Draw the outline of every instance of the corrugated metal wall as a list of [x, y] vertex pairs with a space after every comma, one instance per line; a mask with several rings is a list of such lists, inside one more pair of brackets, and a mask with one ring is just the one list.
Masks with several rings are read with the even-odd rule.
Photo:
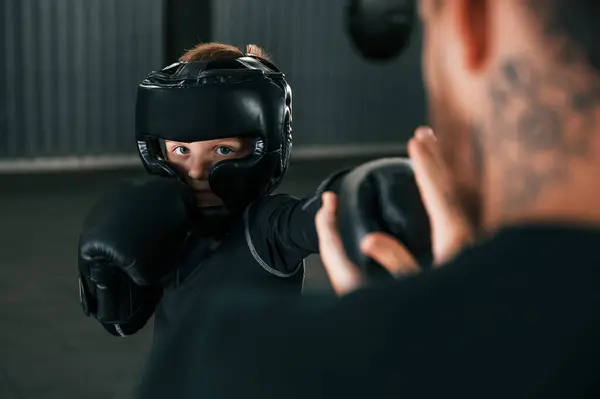
[[151, 68], [161, 68], [163, 47], [162, 0], [2, 0], [0, 15], [0, 73], [0, 101], [5, 104], [0, 110], [0, 159], [77, 156], [105, 154], [134, 153], [133, 130], [133, 116], [136, 85]]
[[[135, 92], [138, 83], [148, 71], [163, 67], [164, 13], [163, 0], [0, 0], [0, 144], [0, 166], [15, 159], [71, 159], [71, 165], [77, 167], [82, 163], [74, 157], [127, 155], [126, 164], [138, 164], [132, 139]], [[213, 0], [213, 40], [240, 45], [255, 43], [265, 46], [287, 75], [294, 91], [294, 155], [331, 156], [336, 148], [355, 147], [353, 152], [386, 149], [408, 137], [414, 127], [424, 121], [424, 101], [419, 62], [420, 36], [415, 34], [412, 45], [403, 56], [388, 64], [374, 65], [358, 57], [346, 36], [343, 21], [345, 0]]]
[[392, 63], [381, 65], [373, 65], [359, 58], [346, 37], [343, 16], [346, 0], [214, 0], [214, 39], [238, 45], [253, 43], [264, 45], [274, 57], [276, 62], [286, 73], [294, 92], [294, 136], [295, 151], [304, 147], [324, 145], [330, 148], [344, 144], [365, 146], [386, 143], [396, 143], [412, 134], [412, 129], [425, 121], [425, 103], [420, 70], [420, 31], [415, 36], [411, 46], [405, 54]]

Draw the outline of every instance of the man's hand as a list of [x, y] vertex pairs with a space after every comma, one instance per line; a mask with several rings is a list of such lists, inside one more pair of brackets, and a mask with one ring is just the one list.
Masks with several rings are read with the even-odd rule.
[[[450, 259], [468, 242], [472, 239], [472, 231], [458, 203], [451, 179], [442, 159], [435, 136], [430, 128], [419, 128], [408, 144], [409, 155], [413, 162], [416, 181], [431, 223], [434, 260], [436, 265], [440, 265]], [[365, 281], [358, 268], [346, 256], [337, 228], [336, 210], [337, 202], [335, 194], [328, 192], [323, 195], [323, 205], [316, 216], [316, 225], [319, 238], [320, 255], [335, 290], [340, 296], [360, 287]], [[417, 262], [404, 246], [394, 238], [384, 233], [373, 233], [366, 236], [361, 243], [361, 251], [388, 270], [393, 275], [400, 276], [415, 273], [420, 271]]]
[[430, 128], [423, 127], [416, 130], [415, 137], [408, 142], [408, 153], [413, 162], [416, 181], [427, 212], [429, 216], [431, 226], [434, 261], [436, 265], [444, 264], [458, 253], [465, 245], [473, 240], [474, 232], [464, 212], [460, 207], [454, 180], [450, 175], [449, 171], [444, 162], [436, 139], [433, 132]]

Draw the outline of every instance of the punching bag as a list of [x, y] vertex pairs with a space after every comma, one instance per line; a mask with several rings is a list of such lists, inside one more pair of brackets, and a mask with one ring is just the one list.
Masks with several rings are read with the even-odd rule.
[[397, 57], [408, 46], [413, 29], [416, 22], [416, 0], [348, 0], [345, 16], [347, 32], [353, 45], [364, 58], [374, 61], [389, 61]]

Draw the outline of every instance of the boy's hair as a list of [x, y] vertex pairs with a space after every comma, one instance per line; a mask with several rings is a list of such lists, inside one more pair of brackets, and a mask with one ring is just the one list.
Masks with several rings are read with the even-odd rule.
[[[234, 46], [215, 42], [210, 42], [208, 43], [200, 43], [188, 51], [180, 57], [179, 61], [185, 62], [218, 60], [231, 59], [242, 57], [245, 55], [240, 49]], [[260, 47], [253, 44], [246, 45], [246, 54], [257, 56], [270, 62], [272, 62], [271, 57]]]

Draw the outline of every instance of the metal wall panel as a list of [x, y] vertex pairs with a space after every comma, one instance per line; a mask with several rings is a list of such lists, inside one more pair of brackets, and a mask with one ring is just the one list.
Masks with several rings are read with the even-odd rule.
[[133, 120], [136, 86], [149, 70], [161, 67], [163, 62], [163, 0], [2, 0], [0, 15], [1, 68], [0, 101], [5, 104], [0, 119], [0, 159], [37, 158], [135, 153], [133, 137]]
[[[0, 0], [0, 156], [0, 170], [15, 170], [13, 160], [36, 161], [39, 169], [103, 166], [113, 163], [138, 164], [132, 139], [135, 92], [137, 84], [149, 70], [162, 67], [164, 63], [163, 45], [165, 33], [163, 0]], [[424, 95], [421, 81], [419, 55], [420, 39], [418, 31], [411, 46], [397, 61], [375, 66], [359, 57], [346, 37], [343, 22], [345, 0], [212, 0], [213, 40], [240, 45], [255, 43], [266, 47], [287, 75], [294, 91], [294, 156], [334, 156], [336, 148], [351, 146], [354, 152], [377, 152], [409, 137], [414, 127], [424, 121]], [[86, 164], [81, 157], [106, 157]], [[347, 149], [342, 149], [337, 155], [348, 154]], [[26, 165], [17, 169], [29, 170]]]
[[295, 150], [324, 145], [328, 151], [342, 145], [366, 148], [365, 144], [382, 146], [404, 140], [411, 134], [415, 126], [425, 121], [425, 103], [420, 68], [420, 32], [416, 32], [411, 46], [400, 58], [388, 64], [374, 65], [360, 58], [354, 50], [345, 34], [343, 16], [346, 0], [217, 0], [213, 6], [213, 20], [214, 40], [242, 46], [248, 43], [255, 43], [265, 47], [286, 74], [294, 92], [294, 136]]

